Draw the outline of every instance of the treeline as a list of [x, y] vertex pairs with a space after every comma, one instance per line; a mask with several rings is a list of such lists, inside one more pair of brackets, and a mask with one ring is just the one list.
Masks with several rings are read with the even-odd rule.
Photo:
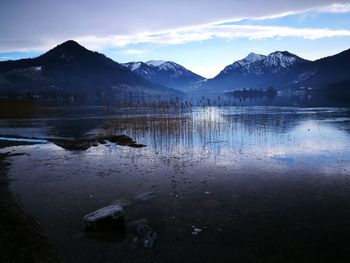
[[229, 92], [226, 93], [226, 95], [238, 98], [243, 98], [241, 99], [250, 98], [260, 98], [262, 97], [273, 98], [277, 95], [277, 91], [273, 88], [275, 87], [270, 87], [266, 89], [244, 89], [236, 90]]

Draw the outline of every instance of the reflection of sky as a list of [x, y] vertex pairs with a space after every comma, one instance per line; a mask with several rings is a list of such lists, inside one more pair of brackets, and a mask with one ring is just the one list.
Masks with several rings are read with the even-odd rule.
[[[233, 166], [243, 169], [247, 167], [272, 168], [285, 168], [298, 167], [336, 170], [349, 165], [350, 153], [349, 114], [346, 109], [323, 108], [303, 109], [288, 107], [232, 107], [226, 108], [209, 107], [205, 108], [196, 108], [191, 112], [176, 114], [162, 114], [158, 112], [150, 112], [142, 115], [125, 113], [113, 116], [91, 118], [90, 114], [78, 120], [56, 116], [48, 118], [45, 126], [45, 118], [38, 121], [33, 120], [25, 125], [19, 125], [18, 122], [2, 123], [0, 133], [12, 131], [16, 135], [25, 134], [26, 131], [32, 135], [34, 131], [39, 134], [62, 137], [71, 132], [76, 133], [79, 137], [83, 134], [94, 134], [105, 133], [126, 134], [134, 138], [140, 143], [147, 144], [146, 148], [137, 150], [129, 148], [108, 146], [89, 150], [92, 158], [102, 158], [111, 153], [123, 156], [132, 156], [137, 153], [141, 157], [153, 159], [161, 157], [165, 160], [175, 158], [184, 163], [196, 163], [201, 162], [208, 165]], [[347, 172], [345, 167], [341, 173]]]
[[338, 111], [330, 108], [320, 109], [268, 108], [261, 107], [245, 108], [228, 108], [222, 109], [210, 108], [196, 110], [192, 113], [176, 118], [164, 120], [159, 119], [155, 120], [150, 116], [132, 123], [128, 121], [121, 124], [122, 130], [153, 150], [166, 156], [176, 156], [190, 162], [194, 160], [205, 160], [216, 165], [256, 166], [287, 166], [291, 167], [295, 165], [320, 168], [325, 166], [332, 167], [338, 165], [340, 160], [349, 160], [350, 152], [350, 135], [346, 131], [342, 109]]

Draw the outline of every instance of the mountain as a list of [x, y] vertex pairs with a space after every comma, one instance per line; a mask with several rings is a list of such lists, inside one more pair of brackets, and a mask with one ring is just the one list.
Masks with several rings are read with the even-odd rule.
[[0, 62], [0, 96], [14, 97], [31, 95], [50, 98], [76, 96], [105, 97], [112, 98], [118, 96], [141, 96], [145, 95], [160, 96], [181, 96], [183, 91], [201, 93], [220, 93], [228, 91], [243, 89], [265, 89], [272, 86], [277, 90], [293, 90], [302, 89], [326, 91], [335, 96], [340, 94], [348, 94], [347, 86], [350, 81], [350, 48], [338, 54], [314, 61], [306, 60], [286, 51], [276, 51], [266, 56], [258, 54], [251, 53], [246, 57], [227, 66], [216, 77], [207, 80], [180, 65], [170, 61], [163, 61], [133, 62], [120, 64], [99, 53], [91, 51], [71, 40], [59, 45], [41, 56], [34, 58]]
[[171, 61], [152, 60], [147, 62], [131, 62], [122, 64], [127, 68], [141, 77], [148, 80], [165, 86], [183, 91], [188, 91], [197, 86], [205, 79], [197, 74], [176, 63]]
[[348, 83], [350, 76], [350, 49], [332, 56], [313, 61], [306, 60], [286, 51], [277, 51], [272, 53], [267, 56], [251, 53], [245, 58], [225, 67], [216, 77], [207, 81], [201, 88], [201, 92], [220, 92], [241, 89], [265, 89], [272, 86], [278, 90], [292, 89], [293, 90], [306, 88], [316, 90], [329, 90], [331, 86], [339, 87], [340, 83]]
[[32, 93], [50, 97], [67, 95], [100, 96], [103, 94], [114, 95], [138, 94], [155, 95], [179, 95], [180, 93], [174, 90], [142, 78], [118, 63], [97, 52], [91, 51], [71, 40], [61, 44], [44, 54], [36, 58], [11, 61], [0, 62], [0, 92], [7, 95]]
[[204, 87], [208, 89], [230, 90], [237, 89], [247, 89], [251, 88], [256, 89], [279, 85], [287, 80], [294, 69], [300, 66], [309, 64], [310, 62], [286, 51], [276, 51], [267, 56], [251, 53], [248, 56], [241, 60], [237, 61], [223, 69], [217, 76], [210, 80], [208, 80]]
[[277, 51], [272, 53], [267, 56], [251, 53], [247, 57], [232, 64], [226, 67], [217, 77], [222, 77], [231, 76], [239, 73], [243, 75], [251, 75], [262, 76], [268, 74], [277, 74], [284, 71], [289, 69], [298, 64], [304, 63], [308, 61], [286, 51]]
[[300, 68], [298, 72], [305, 72], [309, 74], [309, 77], [297, 83], [300, 85], [323, 88], [327, 88], [332, 85], [347, 81], [350, 79], [350, 48], [338, 54], [320, 59], [313, 62], [306, 68]]

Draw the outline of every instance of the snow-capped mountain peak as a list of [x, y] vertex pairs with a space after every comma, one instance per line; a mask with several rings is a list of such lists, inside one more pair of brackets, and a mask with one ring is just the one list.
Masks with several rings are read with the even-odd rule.
[[198, 82], [203, 80], [204, 78], [188, 70], [182, 66], [176, 63], [171, 61], [155, 60], [144, 62], [132, 62], [121, 64], [126, 67], [143, 78], [162, 85], [182, 90], [188, 89], [198, 84]]
[[129, 70], [134, 71], [143, 69], [144, 70], [148, 68], [148, 69], [163, 70], [163, 71], [170, 70], [174, 71], [179, 70], [184, 68], [174, 62], [168, 61], [154, 60], [150, 60], [152, 61], [144, 62], [134, 62], [124, 63], [123, 65], [129, 69]]
[[282, 70], [287, 69], [292, 66], [298, 63], [305, 61], [301, 58], [297, 56], [286, 51], [277, 51], [272, 53], [267, 56], [253, 53], [249, 53], [248, 56], [241, 60], [239, 60], [228, 66], [220, 73], [225, 74], [230, 74], [239, 71], [242, 75], [253, 74], [259, 76], [269, 72], [274, 74]]
[[167, 62], [168, 61], [158, 60], [151, 60], [144, 63], [151, 66], [159, 67], [157, 66], [159, 66]]
[[223, 71], [223, 73], [228, 73], [233, 70], [245, 68], [248, 71], [250, 71], [251, 66], [250, 65], [263, 60], [267, 57], [266, 56], [258, 54], [251, 52], [244, 58], [235, 62], [232, 64], [226, 67]]
[[249, 63], [253, 62], [260, 61], [266, 58], [266, 56], [259, 54], [257, 54], [252, 52], [250, 53], [243, 59], [245, 62], [249, 62]]
[[172, 71], [176, 74], [182, 75], [182, 71], [186, 71], [186, 69], [180, 65], [174, 62], [170, 61], [154, 60], [152, 60], [145, 63], [146, 64], [151, 67], [153, 67], [159, 70], [164, 71]]
[[277, 51], [268, 55], [264, 61], [264, 64], [268, 67], [278, 67], [287, 68], [297, 63], [302, 61], [302, 59], [286, 51]]

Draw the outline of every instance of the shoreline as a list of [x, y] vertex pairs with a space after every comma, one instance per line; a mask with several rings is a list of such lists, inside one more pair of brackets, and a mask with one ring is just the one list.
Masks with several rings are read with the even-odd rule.
[[24, 214], [20, 204], [15, 199], [8, 187], [9, 181], [7, 174], [9, 164], [7, 160], [11, 155], [8, 153], [0, 153], [0, 247], [0, 262], [17, 262], [54, 263], [59, 262], [57, 257], [53, 251], [47, 240], [40, 231], [39, 226], [34, 220], [34, 219]]

